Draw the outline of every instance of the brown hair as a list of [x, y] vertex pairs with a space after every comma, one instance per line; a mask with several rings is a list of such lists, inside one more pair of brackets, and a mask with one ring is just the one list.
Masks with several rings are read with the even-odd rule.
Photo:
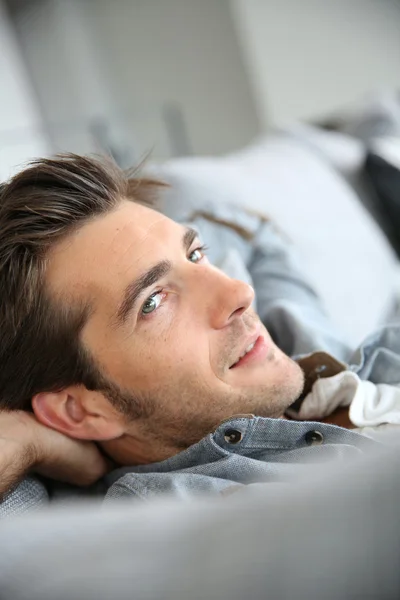
[[111, 160], [66, 154], [49, 159], [37, 159], [0, 188], [0, 408], [30, 410], [32, 396], [43, 391], [57, 391], [74, 384], [82, 384], [89, 389], [102, 391], [124, 410], [132, 413], [133, 407], [124, 406], [124, 399], [116, 388], [102, 376], [94, 360], [80, 342], [79, 336], [90, 311], [90, 306], [72, 307], [50, 297], [44, 281], [47, 254], [54, 245], [93, 218], [111, 211], [125, 198], [150, 206], [154, 206], [155, 191], [163, 184], [154, 180], [136, 177], [124, 173]]

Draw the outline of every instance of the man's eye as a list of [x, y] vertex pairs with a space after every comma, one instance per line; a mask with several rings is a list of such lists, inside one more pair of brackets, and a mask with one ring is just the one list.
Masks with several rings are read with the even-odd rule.
[[151, 313], [155, 311], [159, 306], [161, 304], [162, 298], [166, 294], [163, 294], [162, 289], [161, 291], [155, 292], [145, 301], [142, 307], [141, 312], [144, 316]]
[[188, 259], [195, 263], [198, 262], [206, 255], [206, 251], [208, 250], [208, 246], [202, 245], [191, 252]]
[[[157, 310], [161, 304], [163, 299], [167, 296], [167, 293], [161, 290], [155, 292], [150, 296], [147, 299], [142, 306], [141, 311], [142, 316], [146, 317]], [[206, 254], [207, 246], [202, 245], [191, 252], [188, 257], [191, 262], [196, 263], [200, 262], [204, 258]]]

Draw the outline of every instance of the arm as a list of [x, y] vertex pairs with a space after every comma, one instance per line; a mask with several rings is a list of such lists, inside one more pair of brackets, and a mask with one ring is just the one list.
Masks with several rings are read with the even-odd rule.
[[0, 511], [3, 515], [7, 513], [5, 504], [10, 501], [10, 494], [25, 476], [33, 472], [68, 483], [82, 486], [89, 485], [99, 479], [107, 471], [107, 463], [94, 444], [71, 439], [40, 424], [31, 413], [19, 411], [8, 412], [2, 411], [0, 415], [0, 501]]
[[303, 270], [292, 244], [279, 233], [272, 223], [260, 220], [259, 228], [252, 243], [252, 251], [249, 263], [249, 271], [253, 280], [257, 301], [258, 312], [262, 321], [280, 347], [291, 356], [322, 350], [331, 354], [339, 360], [346, 360], [350, 352], [339, 332], [327, 315], [321, 301]]
[[29, 470], [31, 468], [34, 461], [30, 449], [14, 444], [13, 441], [0, 439], [0, 498], [16, 486]]

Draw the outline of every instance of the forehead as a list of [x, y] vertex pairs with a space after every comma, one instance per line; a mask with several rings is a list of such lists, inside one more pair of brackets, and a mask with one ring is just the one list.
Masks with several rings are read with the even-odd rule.
[[165, 259], [169, 248], [173, 247], [182, 236], [182, 227], [163, 215], [147, 207], [128, 201], [122, 201], [116, 210], [108, 214], [97, 217], [79, 229], [52, 249], [48, 258], [46, 270], [46, 283], [52, 294], [65, 298], [87, 299], [103, 297], [112, 302], [118, 293], [127, 282], [156, 261]]

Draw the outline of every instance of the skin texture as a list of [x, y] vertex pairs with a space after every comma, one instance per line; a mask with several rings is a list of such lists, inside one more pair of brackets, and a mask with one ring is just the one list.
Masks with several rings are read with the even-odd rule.
[[[230, 278], [212, 266], [199, 248], [201, 243], [196, 238], [187, 251], [182, 246], [183, 226], [148, 208], [122, 199], [117, 209], [86, 224], [49, 253], [45, 282], [54, 299], [67, 299], [70, 303], [90, 302], [93, 309], [82, 333], [82, 341], [106, 376], [127, 399], [131, 398], [144, 409], [141, 417], [121, 413], [103, 393], [88, 390], [82, 386], [73, 386], [56, 393], [41, 392], [34, 397], [32, 403], [36, 417], [43, 424], [73, 438], [98, 442], [108, 456], [120, 464], [148, 463], [164, 459], [189, 446], [217, 427], [222, 420], [238, 413], [251, 413], [262, 416], [279, 417], [301, 392], [304, 378], [299, 367], [276, 347], [251, 307], [254, 291], [248, 284]], [[123, 325], [117, 326], [116, 317], [126, 286], [156, 263], [163, 260], [171, 261], [171, 271], [145, 291]], [[262, 335], [268, 348], [264, 358], [235, 369], [230, 368], [257, 333]], [[157, 309], [144, 314], [143, 309]]]
[[28, 471], [33, 470], [42, 475], [72, 484], [83, 486], [93, 483], [109, 470], [109, 465], [93, 443], [74, 440], [62, 434], [39, 423], [32, 414], [20, 411], [7, 412], [0, 412], [0, 500]]

